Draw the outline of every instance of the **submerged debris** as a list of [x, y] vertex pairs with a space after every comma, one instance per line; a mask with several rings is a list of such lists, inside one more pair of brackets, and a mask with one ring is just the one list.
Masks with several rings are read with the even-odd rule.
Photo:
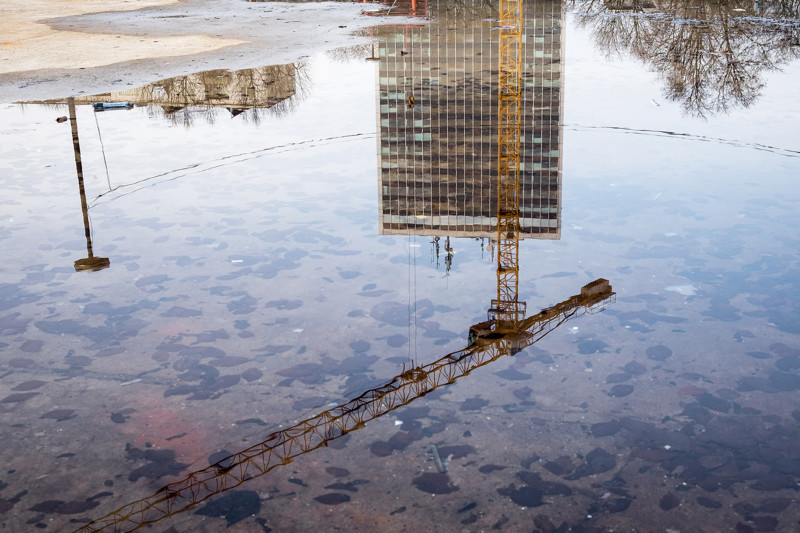
[[438, 447], [434, 444], [432, 444], [429, 449], [431, 453], [436, 467], [439, 473], [446, 473], [446, 468], [439, 454]]

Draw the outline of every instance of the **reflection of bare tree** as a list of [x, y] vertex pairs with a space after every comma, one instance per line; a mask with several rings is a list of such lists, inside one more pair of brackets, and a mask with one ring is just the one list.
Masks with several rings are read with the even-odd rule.
[[369, 44], [361, 44], [345, 47], [337, 48], [327, 52], [327, 56], [331, 59], [337, 62], [344, 63], [364, 60], [372, 55], [373, 45]]
[[451, 0], [447, 1], [431, 2], [436, 6], [430, 10], [430, 15], [439, 20], [447, 19], [455, 21], [474, 22], [487, 18], [496, 18], [499, 14], [496, 0]]
[[800, 57], [800, 0], [758, 0], [754, 3], [736, 0], [732, 3], [710, 0], [668, 0], [655, 3], [649, 0], [573, 0], [572, 9], [581, 25], [592, 29], [595, 44], [610, 56], [629, 53], [660, 74], [666, 83], [666, 98], [681, 102], [687, 114], [701, 116], [728, 111], [736, 107], [748, 107], [758, 98], [763, 88], [762, 71], [776, 70], [783, 64]]
[[281, 116], [290, 113], [309, 92], [311, 84], [309, 75], [304, 64], [286, 64], [239, 70], [234, 72], [221, 69], [174, 77], [131, 90], [92, 96], [78, 99], [84, 103], [129, 101], [138, 106], [147, 106], [151, 116], [162, 116], [174, 124], [182, 124], [188, 128], [199, 117], [212, 124], [221, 117], [241, 116], [243, 120], [259, 123], [265, 115]]
[[235, 71], [215, 70], [172, 78], [139, 89], [153, 114], [163, 114], [175, 123], [181, 122], [188, 127], [199, 115], [211, 124], [221, 115], [240, 116], [244, 119], [258, 123], [265, 114], [284, 115], [292, 111], [306, 91], [308, 78], [302, 65], [286, 64]]

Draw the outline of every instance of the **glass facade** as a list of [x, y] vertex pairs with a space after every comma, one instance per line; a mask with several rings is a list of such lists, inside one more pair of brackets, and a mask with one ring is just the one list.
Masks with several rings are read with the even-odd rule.
[[[383, 234], [408, 234], [463, 237], [496, 237], [497, 185], [499, 23], [495, 6], [478, 4], [447, 8], [431, 1], [426, 9], [442, 11], [434, 14], [444, 24], [419, 26], [409, 24], [385, 29], [387, 38], [380, 45], [378, 102], [380, 230]], [[560, 238], [562, 91], [562, 28], [564, 5], [557, 2], [526, 3], [523, 10], [521, 78], [520, 229], [520, 238]]]

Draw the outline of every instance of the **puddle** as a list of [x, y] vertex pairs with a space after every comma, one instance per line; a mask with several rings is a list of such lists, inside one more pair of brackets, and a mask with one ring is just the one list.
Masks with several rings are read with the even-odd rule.
[[[784, 4], [690, 6], [670, 12], [643, 5], [525, 4], [520, 41], [519, 96], [498, 102], [497, 91], [517, 87], [498, 51], [510, 32], [492, 5], [413, 2], [396, 5], [399, 23], [372, 30], [376, 44], [312, 55], [302, 62], [234, 71], [219, 69], [163, 80], [145, 87], [75, 99], [0, 106], [0, 236], [8, 259], [0, 267], [0, 459], [0, 523], [10, 530], [77, 530], [121, 508], [128, 528], [154, 519], [162, 531], [409, 530], [413, 529], [537, 531], [701, 530], [713, 522], [738, 531], [792, 531], [800, 522], [797, 506], [800, 342], [798, 324], [798, 203], [797, 14], [780, 10]], [[518, 201], [498, 214], [498, 177], [519, 174]], [[703, 63], [690, 73], [670, 62], [666, 49]], [[76, 165], [72, 125], [77, 131], [81, 166]], [[519, 235], [507, 214], [519, 207]], [[692, 35], [695, 48], [676, 51]]]

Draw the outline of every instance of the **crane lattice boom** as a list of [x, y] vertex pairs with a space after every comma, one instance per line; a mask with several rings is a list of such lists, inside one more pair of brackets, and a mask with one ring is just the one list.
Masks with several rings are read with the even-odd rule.
[[326, 445], [330, 441], [362, 427], [367, 423], [413, 401], [443, 385], [449, 384], [504, 355], [511, 355], [536, 342], [558, 326], [583, 312], [602, 307], [614, 294], [607, 280], [599, 279], [581, 288], [581, 293], [524, 320], [515, 332], [490, 338], [484, 336], [464, 349], [446, 355], [435, 362], [406, 370], [382, 386], [371, 389], [344, 404], [325, 411], [287, 428], [268, 435], [264, 441], [232, 455], [206, 468], [191, 473], [179, 481], [169, 484], [150, 496], [131, 503], [80, 528], [78, 532], [115, 532], [132, 531], [188, 509], [214, 495], [236, 487], [247, 480], [265, 474], [278, 466], [288, 464], [296, 457]]

